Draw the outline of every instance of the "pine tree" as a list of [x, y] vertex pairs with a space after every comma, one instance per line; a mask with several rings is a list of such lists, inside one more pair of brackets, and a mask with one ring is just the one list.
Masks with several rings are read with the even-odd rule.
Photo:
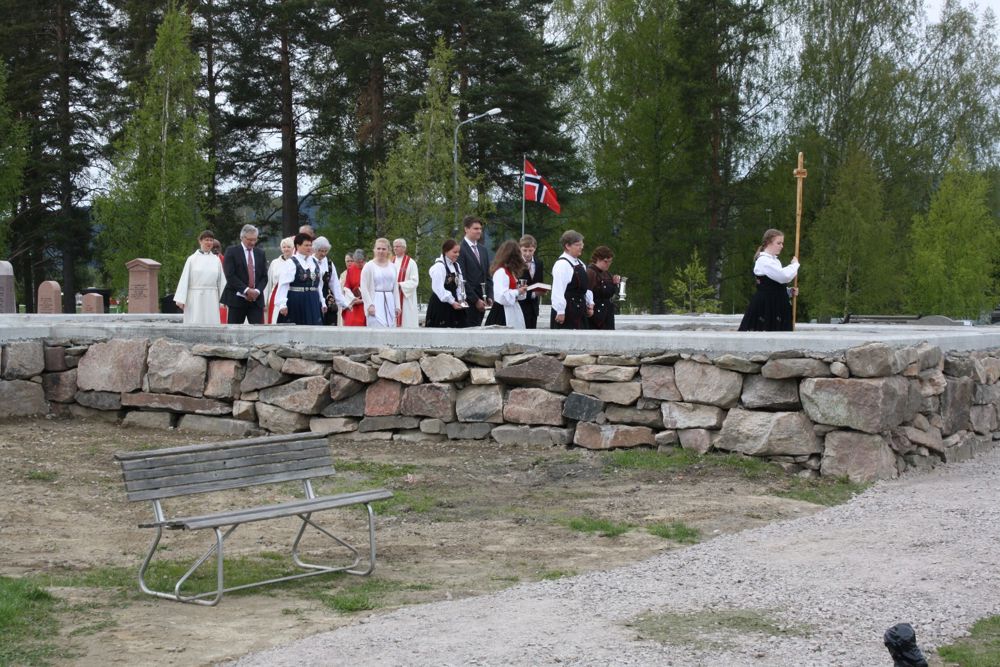
[[[376, 235], [390, 237], [400, 236], [408, 239], [408, 252], [417, 259], [418, 266], [428, 266], [439, 253], [441, 242], [450, 235], [454, 224], [454, 210], [471, 211], [469, 192], [482, 189], [484, 177], [468, 178], [461, 164], [458, 169], [459, 202], [454, 201], [453, 162], [453, 141], [455, 97], [450, 91], [452, 53], [440, 40], [430, 66], [424, 97], [416, 117], [414, 133], [404, 133], [399, 136], [385, 163], [377, 168], [375, 182], [376, 208], [384, 211], [384, 220], [377, 222]], [[476, 212], [483, 215], [490, 210], [491, 204], [487, 198], [475, 202]]]
[[715, 289], [709, 283], [706, 276], [706, 269], [699, 256], [698, 250], [694, 247], [689, 262], [684, 267], [678, 268], [669, 288], [669, 295], [665, 303], [668, 310], [677, 313], [719, 313], [720, 303], [715, 296]]
[[6, 239], [9, 220], [17, 208], [17, 197], [20, 191], [27, 155], [27, 130], [25, 125], [14, 118], [10, 106], [7, 102], [7, 75], [5, 65], [0, 61], [0, 257], [7, 257], [6, 246]]
[[902, 272], [900, 256], [893, 243], [894, 229], [885, 213], [880, 178], [870, 158], [856, 149], [838, 170], [834, 179], [834, 189], [828, 205], [821, 210], [812, 226], [813, 250], [804, 260], [804, 278], [807, 282], [800, 300], [808, 300], [812, 315], [824, 318], [832, 316], [845, 317], [850, 313], [885, 314], [896, 301], [901, 282], [890, 278]]
[[194, 246], [197, 233], [204, 223], [203, 215], [210, 165], [205, 156], [206, 131], [204, 114], [198, 109], [195, 91], [199, 76], [199, 59], [190, 46], [191, 18], [171, 4], [159, 29], [139, 107], [127, 124], [122, 139], [117, 146], [110, 191], [95, 202], [97, 224], [101, 227], [100, 238], [104, 250], [105, 270], [111, 275], [114, 288], [124, 289], [126, 278], [125, 262], [137, 257], [147, 257], [161, 262], [161, 285], [168, 290], [176, 283], [186, 257]]
[[988, 183], [986, 176], [971, 169], [961, 151], [957, 151], [948, 163], [944, 177], [933, 197], [927, 214], [915, 216], [911, 232], [913, 253], [911, 262], [908, 294], [911, 308], [920, 314], [941, 314], [954, 317], [974, 319], [996, 306], [997, 286], [994, 277], [997, 244], [1000, 239], [1000, 226], [987, 207]]

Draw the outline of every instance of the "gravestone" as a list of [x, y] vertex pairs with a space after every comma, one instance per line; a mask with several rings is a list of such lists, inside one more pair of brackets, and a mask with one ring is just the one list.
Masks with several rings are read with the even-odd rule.
[[158, 286], [158, 275], [161, 264], [153, 260], [144, 258], [136, 258], [125, 264], [129, 274], [128, 313], [154, 313], [159, 312]]
[[13, 268], [11, 263], [6, 261], [0, 261], [0, 313], [16, 313], [17, 309]]
[[58, 282], [54, 281], [44, 281], [39, 285], [37, 295], [37, 313], [42, 314], [58, 314], [62, 312], [61, 302], [62, 294], [61, 288]]
[[104, 313], [104, 300], [102, 294], [93, 293], [83, 294], [82, 301], [82, 313], [87, 314], [100, 314]]

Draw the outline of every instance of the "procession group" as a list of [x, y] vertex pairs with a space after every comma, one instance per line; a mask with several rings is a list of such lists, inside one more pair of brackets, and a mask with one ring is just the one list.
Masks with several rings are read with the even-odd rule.
[[[345, 256], [345, 270], [339, 274], [330, 256], [330, 240], [316, 236], [307, 224], [294, 236], [281, 240], [281, 256], [268, 263], [263, 250], [257, 247], [258, 228], [246, 224], [240, 232], [240, 242], [221, 252], [221, 246], [209, 230], [199, 235], [199, 249], [188, 257], [173, 297], [187, 324], [281, 324], [361, 326], [383, 328], [414, 328], [420, 326], [417, 299], [419, 276], [417, 264], [408, 254], [406, 240], [377, 238], [369, 261], [360, 249]], [[537, 242], [531, 235], [501, 243], [494, 256], [482, 242], [483, 221], [471, 215], [463, 220], [464, 236], [460, 241], [447, 239], [429, 270], [431, 293], [424, 320], [425, 327], [456, 328], [495, 325], [524, 329], [536, 329], [541, 296], [551, 291], [550, 328], [579, 329], [614, 329], [615, 304], [620, 277], [608, 271], [615, 254], [606, 246], [597, 247], [588, 266], [581, 260], [585, 239], [572, 229], [561, 236], [562, 253], [551, 267], [551, 284], [545, 282], [544, 263], [536, 256]]]
[[[221, 252], [221, 245], [208, 230], [199, 235], [199, 249], [187, 259], [174, 298], [187, 323], [208, 324], [230, 323], [364, 326], [382, 328], [414, 328], [420, 326], [417, 299], [419, 276], [416, 263], [408, 254], [405, 239], [376, 239], [371, 260], [366, 261], [362, 249], [345, 256], [345, 271], [339, 275], [329, 254], [332, 244], [305, 224], [295, 236], [281, 240], [281, 255], [268, 265], [263, 251], [257, 245], [259, 231], [252, 225], [242, 227], [239, 243]], [[551, 268], [551, 284], [544, 283], [544, 265], [536, 255], [537, 241], [530, 235], [502, 242], [491, 261], [489, 249], [482, 243], [483, 221], [476, 216], [465, 216], [463, 240], [447, 239], [429, 270], [431, 292], [424, 323], [425, 327], [458, 328], [497, 325], [518, 329], [536, 329], [541, 296], [551, 291], [550, 328], [614, 330], [615, 301], [622, 278], [609, 272], [615, 254], [605, 245], [593, 250], [589, 266], [582, 261], [584, 237], [571, 229], [561, 235], [562, 252]], [[753, 276], [757, 289], [739, 327], [741, 331], [790, 331], [794, 324], [790, 297], [798, 293], [797, 287], [787, 287], [798, 276], [798, 258], [783, 268], [778, 258], [784, 246], [784, 234], [778, 230], [768, 229], [754, 257]]]

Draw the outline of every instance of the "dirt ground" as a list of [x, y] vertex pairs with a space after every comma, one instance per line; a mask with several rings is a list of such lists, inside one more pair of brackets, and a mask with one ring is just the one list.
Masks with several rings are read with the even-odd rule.
[[[221, 439], [174, 431], [145, 430], [87, 421], [20, 420], [0, 422], [0, 576], [49, 575], [66, 583], [50, 589], [60, 598], [58, 651], [52, 664], [97, 665], [134, 664], [205, 665], [352, 623], [399, 606], [485, 593], [526, 581], [572, 575], [634, 562], [666, 549], [683, 548], [682, 544], [646, 532], [650, 525], [679, 522], [699, 530], [703, 539], [817, 511], [821, 506], [771, 495], [788, 481], [773, 473], [749, 479], [736, 468], [696, 465], [664, 470], [615, 468], [607, 454], [560, 447], [510, 446], [479, 442], [427, 444], [331, 441], [336, 461], [343, 462], [337, 478], [321, 491], [387, 486], [397, 494], [378, 515], [378, 567], [368, 580], [348, 576], [316, 577], [301, 585], [280, 584], [225, 598], [218, 607], [206, 608], [154, 599], [140, 594], [134, 577], [153, 532], [136, 526], [151, 517], [149, 503], [127, 503], [113, 452]], [[274, 554], [292, 541], [293, 522], [272, 521], [241, 527], [227, 547], [227, 556]], [[191, 511], [278, 501], [296, 491], [290, 484], [280, 488], [244, 490], [198, 498]], [[196, 555], [206, 547], [210, 531], [166, 534], [164, 557], [175, 559]], [[337, 526], [355, 544], [365, 537], [362, 513], [352, 509], [325, 513], [326, 523]], [[633, 526], [614, 538], [572, 529], [566, 524], [573, 518], [596, 518]], [[346, 594], [367, 596], [367, 611], [339, 611], [335, 597]]]

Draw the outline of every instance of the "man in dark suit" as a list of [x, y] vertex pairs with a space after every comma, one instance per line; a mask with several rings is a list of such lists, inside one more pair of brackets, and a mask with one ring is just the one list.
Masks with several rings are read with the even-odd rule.
[[[473, 327], [480, 326], [486, 309], [492, 304], [492, 279], [489, 273], [490, 259], [488, 249], [482, 244], [483, 224], [480, 218], [469, 215], [462, 220], [466, 235], [460, 245], [460, 251], [458, 262], [464, 278], [467, 300], [470, 306], [466, 311], [465, 327]], [[486, 288], [484, 293], [483, 286], [484, 282]]]
[[240, 324], [246, 321], [252, 324], [262, 324], [264, 312], [263, 290], [267, 282], [267, 265], [264, 252], [256, 246], [258, 238], [258, 229], [251, 225], [244, 225], [240, 233], [240, 243], [226, 249], [223, 264], [226, 281], [226, 285], [220, 301], [229, 308], [227, 324]]
[[[526, 265], [526, 270], [520, 277], [526, 280], [528, 285], [544, 281], [544, 264], [535, 254], [537, 247], [537, 240], [532, 235], [523, 235], [519, 241], [522, 256]], [[518, 302], [521, 307], [527, 329], [536, 329], [539, 312], [541, 293], [529, 291], [525, 299]]]

